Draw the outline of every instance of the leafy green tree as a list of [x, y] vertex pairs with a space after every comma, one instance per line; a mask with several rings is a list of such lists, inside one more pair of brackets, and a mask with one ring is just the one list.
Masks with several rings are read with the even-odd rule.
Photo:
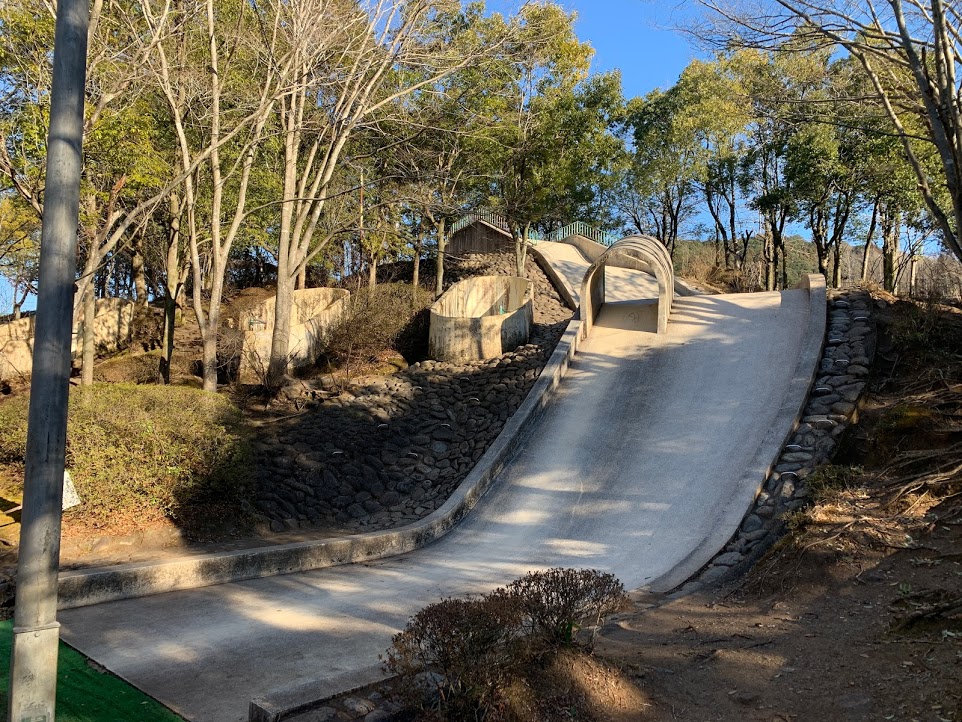
[[720, 55], [711, 62], [693, 61], [681, 75], [678, 85], [683, 101], [677, 123], [680, 136], [694, 138], [698, 145], [695, 161], [695, 187], [700, 191], [704, 205], [712, 219], [715, 237], [723, 248], [726, 267], [741, 270], [744, 265], [754, 224], [745, 222], [740, 170], [748, 144], [747, 128], [751, 120], [751, 108], [741, 71], [743, 65], [737, 55]]
[[764, 225], [762, 257], [765, 268], [765, 286], [767, 290], [789, 286], [788, 247], [785, 228], [798, 212], [797, 195], [787, 172], [789, 148], [796, 126], [783, 101], [796, 101], [804, 95], [807, 81], [804, 69], [793, 62], [792, 58], [745, 49], [734, 56], [751, 107], [746, 152], [741, 161], [741, 185], [751, 207], [761, 214]]
[[276, 106], [278, 126], [284, 140], [283, 183], [278, 241], [278, 273], [275, 320], [267, 383], [276, 387], [287, 373], [291, 312], [295, 279], [323, 246], [314, 242], [316, 229], [331, 194], [331, 185], [346, 147], [357, 132], [375, 132], [392, 108], [402, 112], [404, 103], [414, 92], [428, 91], [447, 76], [489, 55], [504, 40], [487, 37], [472, 31], [471, 24], [481, 18], [476, 8], [463, 12], [460, 3], [447, 0], [374, 0], [358, 4], [313, 0], [324, 7], [311, 10], [309, 1], [281, 6], [293, 19], [283, 25], [314, 32], [315, 38], [309, 43], [290, 42], [294, 59], [290, 74], [294, 87]]
[[[702, 38], [725, 46], [749, 47], [803, 54], [818, 46], [845, 53], [858, 65], [878, 107], [889, 121], [889, 131], [894, 133], [912, 170], [923, 202], [940, 230], [943, 244], [962, 261], [962, 175], [962, 116], [959, 67], [962, 62], [962, 36], [959, 32], [959, 9], [953, 2], [894, 0], [881, 4], [845, 2], [841, 0], [779, 0], [773, 3], [743, 3], [738, 0], [700, 0], [710, 12], [705, 26], [697, 31]], [[930, 151], [937, 161], [935, 169], [925, 156]]]
[[[75, 305], [84, 309], [83, 383], [92, 381], [93, 348], [94, 280], [102, 261], [126, 239], [128, 230], [145, 220], [163, 194], [158, 189], [165, 170], [154, 149], [151, 137], [152, 124], [142, 100], [144, 90], [140, 70], [146, 49], [154, 39], [149, 32], [133, 42], [126, 22], [138, 9], [122, 2], [97, 3], [92, 6], [89, 37], [87, 106], [85, 111], [84, 170], [81, 192], [81, 271]], [[0, 111], [0, 171], [11, 189], [41, 217], [42, 211], [50, 89], [54, 6], [38, 0], [0, 5], [0, 83], [4, 96]]]
[[32, 208], [23, 203], [21, 198], [12, 193], [0, 199], [0, 273], [11, 286], [14, 321], [21, 317], [21, 309], [29, 294], [36, 292], [39, 268], [39, 256], [40, 222]]
[[573, 215], [604, 218], [598, 201], [611, 181], [611, 171], [622, 146], [611, 130], [623, 115], [619, 76], [615, 74], [588, 76], [591, 47], [579, 41], [574, 32], [574, 15], [551, 3], [525, 5], [515, 19], [517, 41], [510, 54], [511, 62], [505, 66], [497, 101], [494, 105], [495, 143], [489, 166], [492, 179], [489, 202], [505, 217], [514, 242], [517, 274], [523, 275], [529, 237], [533, 228], [551, 229], [571, 220]]
[[673, 255], [682, 225], [695, 213], [696, 182], [700, 149], [697, 139], [681, 122], [683, 114], [687, 112], [685, 90], [678, 83], [665, 91], [655, 90], [639, 100], [629, 103], [626, 123], [631, 135], [632, 147], [630, 164], [626, 179], [626, 191], [622, 207], [631, 219], [635, 232], [648, 233], [659, 239]]

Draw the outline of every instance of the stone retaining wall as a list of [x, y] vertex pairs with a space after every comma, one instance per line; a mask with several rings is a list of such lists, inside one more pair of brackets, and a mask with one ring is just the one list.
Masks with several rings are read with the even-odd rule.
[[[489, 361], [449, 362], [423, 361], [390, 376], [360, 378], [344, 389], [320, 386], [303, 388], [309, 411], [289, 419], [263, 424], [254, 445], [258, 455], [258, 488], [255, 503], [261, 522], [276, 532], [307, 527], [360, 531], [394, 528], [421, 519], [440, 507], [475, 465], [528, 394], [562, 334], [571, 314], [539, 268], [529, 259], [527, 273], [533, 288], [534, 324], [529, 343]], [[514, 260], [510, 254], [478, 255], [452, 268], [452, 277], [474, 273], [512, 275]]]

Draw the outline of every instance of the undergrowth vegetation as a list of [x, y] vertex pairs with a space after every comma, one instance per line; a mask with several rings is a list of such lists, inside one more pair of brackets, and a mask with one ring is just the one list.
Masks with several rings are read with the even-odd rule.
[[424, 358], [427, 350], [428, 317], [427, 310], [433, 297], [426, 289], [401, 283], [384, 283], [371, 288], [352, 289], [349, 310], [330, 332], [326, 352], [328, 359], [348, 368], [378, 361], [385, 349], [392, 349], [401, 355], [410, 363]]
[[[133, 514], [140, 520], [167, 516], [177, 521], [189, 520], [212, 510], [242, 509], [251, 491], [251, 454], [241, 412], [224, 397], [185, 387], [120, 384], [96, 384], [90, 387], [71, 389], [67, 441], [67, 465], [83, 504], [69, 514], [81, 514], [96, 524], [107, 525], [115, 518]], [[29, 396], [25, 394], [0, 404], [0, 464], [22, 465], [24, 459]]]
[[918, 537], [941, 520], [962, 516], [962, 312], [933, 302], [898, 301], [879, 313], [879, 347], [869, 387], [870, 393], [860, 410], [860, 421], [843, 439], [833, 465], [823, 466], [806, 478], [814, 505], [794, 513], [786, 521], [791, 531], [757, 567], [748, 587], [778, 584], [776, 571], [785, 557], [821, 556], [842, 558], [868, 550], [915, 549]]
[[604, 617], [627, 606], [628, 600], [624, 587], [613, 575], [596, 571], [558, 568], [532, 573], [486, 595], [467, 599], [446, 599], [422, 609], [394, 639], [386, 657], [386, 667], [397, 676], [399, 694], [418, 720], [524, 720], [514, 700], [518, 675], [534, 666], [548, 667], [559, 652], [576, 644], [576, 634], [582, 625], [598, 626]]

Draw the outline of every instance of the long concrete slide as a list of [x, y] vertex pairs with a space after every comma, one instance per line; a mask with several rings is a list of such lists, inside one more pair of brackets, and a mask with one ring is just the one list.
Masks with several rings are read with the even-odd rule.
[[[657, 296], [616, 301], [606, 296], [562, 383], [518, 451], [474, 509], [443, 537], [417, 551], [379, 560], [106, 603], [61, 612], [63, 639], [190, 720], [237, 722], [248, 719], [249, 701], [258, 697], [259, 719], [273, 719], [271, 710], [377, 679], [378, 657], [414, 612], [442, 597], [489, 590], [531, 570], [559, 566], [590, 567], [615, 573], [629, 589], [664, 591], [675, 588], [708, 562], [736, 529], [795, 423], [812, 381], [825, 329], [825, 286], [779, 292], [674, 298], [666, 333], [657, 334]], [[577, 337], [581, 322], [573, 321], [565, 342]], [[636, 282], [658, 285], [651, 277]]]

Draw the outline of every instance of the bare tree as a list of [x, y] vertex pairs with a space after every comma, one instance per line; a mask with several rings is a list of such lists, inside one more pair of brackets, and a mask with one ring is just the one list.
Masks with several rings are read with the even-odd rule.
[[387, 112], [417, 91], [434, 89], [442, 78], [491, 54], [502, 41], [473, 34], [465, 41], [451, 29], [459, 27], [460, 3], [432, 0], [366, 0], [355, 4], [336, 0], [299, 0], [281, 5], [288, 16], [284, 28], [295, 34], [289, 38], [294, 60], [289, 71], [292, 89], [276, 107], [284, 145], [284, 174], [277, 257], [278, 265], [276, 312], [267, 383], [276, 387], [286, 375], [289, 357], [290, 321], [296, 279], [325, 246], [315, 235], [331, 194], [334, 175], [350, 139], [363, 129], [375, 132]]
[[[275, 105], [292, 93], [291, 72], [300, 58], [283, 29], [284, 17], [275, 4], [262, 7], [247, 4], [227, 5], [210, 0], [184, 0], [172, 8], [163, 0], [156, 5], [143, 1], [144, 19], [155, 33], [165, 24], [169, 29], [148, 56], [149, 70], [166, 101], [176, 140], [184, 207], [177, 209], [177, 231], [170, 240], [169, 254], [173, 262], [177, 235], [185, 234], [191, 262], [193, 306], [201, 333], [203, 349], [203, 388], [209, 392], [217, 389], [218, 345], [224, 284], [230, 251], [242, 230], [248, 211], [248, 197], [255, 161], [269, 135], [269, 124]], [[178, 269], [167, 268], [168, 277]]]

